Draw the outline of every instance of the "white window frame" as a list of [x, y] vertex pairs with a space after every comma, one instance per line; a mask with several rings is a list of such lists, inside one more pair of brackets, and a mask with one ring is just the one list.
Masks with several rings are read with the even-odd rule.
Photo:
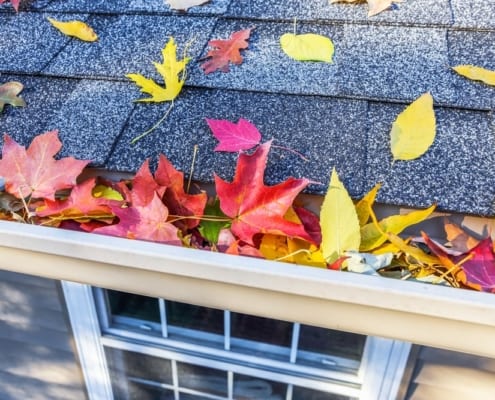
[[[111, 336], [103, 336], [100, 326], [111, 334], [112, 330], [105, 317], [99, 318], [96, 309], [95, 294], [91, 286], [72, 282], [63, 281], [62, 286], [77, 348], [80, 356], [83, 373], [90, 400], [113, 400], [111, 383], [103, 346], [105, 345], [124, 350], [137, 351], [147, 354], [172, 359], [175, 355], [161, 349], [122, 340]], [[335, 384], [332, 391], [357, 398], [361, 400], [395, 400], [397, 395], [411, 346], [409, 343], [383, 338], [368, 337], [357, 377], [361, 385], [359, 389], [352, 389]], [[271, 378], [277, 381], [284, 378], [275, 374]], [[252, 375], [254, 371], [247, 369], [243, 372]], [[128, 337], [136, 339], [135, 334], [130, 333]], [[153, 341], [153, 337], [146, 336], [147, 341]], [[126, 331], [118, 330], [119, 336]], [[222, 367], [213, 362], [211, 366]], [[266, 380], [271, 377], [264, 373]], [[188, 346], [179, 342], [176, 345]], [[159, 343], [161, 338], [154, 339]]]

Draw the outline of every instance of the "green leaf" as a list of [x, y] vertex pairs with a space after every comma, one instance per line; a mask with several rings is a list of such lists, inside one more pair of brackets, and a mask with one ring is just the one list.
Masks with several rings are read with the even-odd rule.
[[[220, 221], [208, 220], [202, 219], [199, 225], [198, 229], [201, 235], [208, 241], [213, 244], [217, 244], [219, 236], [221, 230], [228, 227], [230, 224], [230, 222], [219, 220]], [[225, 214], [221, 211], [220, 206], [220, 202], [218, 198], [215, 198], [213, 202], [208, 202], [205, 208], [205, 214], [209, 217], [219, 217], [219, 219], [223, 219], [227, 218]]]
[[374, 223], [367, 224], [361, 228], [361, 240], [360, 251], [363, 252], [369, 251], [381, 245], [387, 241], [387, 236], [381, 233], [389, 233], [398, 234], [408, 227], [423, 221], [430, 216], [435, 209], [436, 205], [433, 205], [427, 209], [414, 211], [407, 214], [399, 215], [395, 215], [385, 218], [378, 223], [380, 229], [378, 229]]
[[436, 122], [433, 107], [433, 99], [429, 91], [421, 96], [412, 103], [400, 114], [392, 125], [391, 136], [391, 149], [394, 160], [410, 160], [418, 158], [426, 152], [432, 144], [435, 138], [436, 130]]
[[359, 220], [352, 200], [344, 186], [340, 180], [334, 167], [332, 173], [329, 187], [323, 202], [320, 215], [320, 222], [322, 233], [322, 240], [321, 247], [323, 256], [327, 263], [332, 263], [349, 250], [358, 250], [361, 241], [360, 232]]
[[290, 57], [298, 61], [321, 61], [329, 63], [332, 63], [332, 58], [334, 51], [334, 46], [331, 40], [327, 37], [315, 34], [304, 34], [298, 35], [291, 33], [286, 33], [280, 37], [280, 42], [282, 50]]

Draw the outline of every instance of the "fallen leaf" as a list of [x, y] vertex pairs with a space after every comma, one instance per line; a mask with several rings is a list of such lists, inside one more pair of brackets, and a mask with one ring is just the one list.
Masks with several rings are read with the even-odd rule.
[[373, 275], [377, 276], [379, 275], [377, 271], [382, 268], [389, 266], [391, 264], [393, 257], [393, 253], [386, 253], [378, 255], [375, 255], [367, 253], [361, 253], [353, 251], [348, 251], [344, 254], [347, 257], [346, 268], [348, 271], [367, 275]]
[[0, 0], [0, 4], [3, 4], [7, 2], [10, 2], [13, 7], [17, 13], [19, 10], [20, 0]]
[[323, 256], [327, 263], [332, 263], [342, 256], [346, 251], [359, 249], [361, 238], [359, 222], [355, 207], [353, 202], [334, 168], [331, 175], [330, 183], [321, 208], [320, 217], [320, 222], [322, 234], [321, 248]]
[[181, 60], [177, 60], [176, 51], [176, 45], [172, 36], [162, 51], [163, 61], [162, 63], [153, 62], [156, 69], [162, 77], [164, 81], [164, 86], [161, 86], [151, 79], [145, 78], [144, 75], [132, 73], [125, 76], [134, 81], [141, 88], [141, 92], [149, 94], [151, 97], [135, 100], [138, 102], [158, 102], [173, 101], [181, 91], [186, 77], [185, 68], [190, 59], [186, 57]]
[[248, 39], [253, 28], [247, 28], [249, 29], [242, 30], [232, 33], [229, 39], [225, 40], [219, 39], [209, 41], [208, 44], [212, 49], [209, 50], [205, 57], [206, 61], [201, 66], [205, 74], [208, 74], [218, 70], [225, 72], [229, 72], [229, 63], [239, 65], [244, 61], [239, 51], [248, 48]]
[[[495, 255], [493, 249], [493, 243], [489, 237], [480, 242], [476, 247], [469, 251], [470, 259], [462, 263], [461, 267], [466, 277], [466, 285], [474, 289], [489, 292], [495, 292]], [[457, 258], [458, 262], [464, 255]]]
[[239, 239], [253, 246], [253, 236], [258, 233], [268, 233], [300, 238], [311, 242], [312, 239], [305, 230], [302, 224], [289, 221], [284, 217], [296, 197], [310, 182], [306, 179], [296, 179], [291, 177], [279, 184], [272, 186], [264, 186], [264, 174], [271, 141], [259, 146], [252, 155], [240, 153], [233, 183], [228, 183], [215, 174], [215, 184], [222, 211], [229, 217], [233, 219], [231, 230]]
[[350, 3], [359, 4], [368, 2], [368, 8], [369, 6], [368, 17], [373, 16], [377, 14], [394, 6], [395, 3], [401, 3], [403, 0], [329, 0], [330, 4], [337, 3]]
[[308, 34], [301, 34], [285, 33], [280, 38], [280, 44], [283, 51], [290, 57], [298, 61], [321, 61], [329, 63], [332, 63], [332, 58], [334, 51], [334, 46], [331, 40], [327, 37], [320, 35], [310, 33]]
[[495, 71], [486, 69], [481, 67], [470, 65], [458, 65], [451, 68], [459, 74], [469, 79], [483, 82], [489, 85], [495, 86]]
[[361, 240], [360, 251], [364, 252], [372, 250], [382, 245], [387, 240], [387, 236], [382, 233], [389, 233], [398, 234], [408, 227], [423, 221], [430, 216], [437, 206], [433, 205], [426, 209], [413, 211], [406, 214], [394, 215], [385, 218], [378, 222], [378, 227], [372, 222], [365, 225], [361, 228]]
[[218, 139], [220, 143], [215, 147], [214, 151], [237, 152], [243, 150], [247, 150], [259, 144], [261, 140], [261, 135], [257, 128], [253, 124], [246, 120], [241, 118], [237, 123], [234, 123], [226, 120], [206, 119], [206, 121], [216, 139]]
[[227, 254], [236, 255], [240, 255], [258, 258], [263, 258], [263, 256], [259, 250], [255, 247], [252, 246], [248, 244], [241, 244], [239, 240], [237, 240], [231, 244], [225, 252]]
[[466, 253], [477, 245], [480, 241], [475, 238], [471, 236], [457, 225], [447, 221], [444, 225], [444, 228], [447, 235], [447, 239], [455, 250], [459, 251], [462, 253]]
[[204, 239], [208, 241], [213, 244], [217, 244], [219, 240], [220, 232], [230, 225], [229, 221], [225, 221], [226, 216], [223, 213], [220, 208], [220, 204], [218, 198], [216, 198], [206, 204], [204, 212], [206, 218], [202, 218], [199, 224], [198, 229]]
[[391, 134], [391, 149], [394, 160], [410, 160], [418, 158], [426, 152], [432, 144], [435, 138], [436, 130], [436, 122], [433, 107], [433, 99], [430, 93], [428, 92], [421, 96], [412, 103], [400, 114], [392, 125]]
[[92, 42], [97, 41], [98, 37], [94, 30], [90, 26], [83, 22], [77, 20], [64, 22], [53, 19], [54, 18], [47, 17], [48, 21], [56, 28], [61, 32], [68, 36], [75, 37], [83, 41]]
[[0, 113], [3, 109], [5, 104], [9, 104], [15, 107], [24, 107], [26, 104], [24, 100], [20, 97], [18, 97], [19, 93], [23, 90], [23, 85], [18, 82], [12, 81], [0, 85]]
[[435, 256], [426, 253], [421, 249], [417, 247], [410, 245], [394, 233], [390, 232], [386, 234], [388, 240], [397, 248], [405, 254], [413, 258], [419, 262], [423, 264], [431, 265], [440, 264], [440, 260]]
[[90, 161], [77, 160], [71, 157], [55, 160], [54, 155], [60, 151], [62, 145], [58, 138], [58, 131], [51, 131], [35, 137], [27, 150], [18, 144], [9, 135], [4, 135], [4, 142], [0, 164], [0, 176], [6, 177], [5, 187], [6, 191], [17, 197], [47, 198], [53, 201], [58, 190], [72, 188], [76, 183], [76, 178]]
[[370, 217], [370, 212], [371, 208], [375, 202], [376, 196], [382, 184], [378, 183], [360, 200], [358, 202], [355, 206], [359, 221], [361, 227], [365, 225], [368, 221]]
[[192, 7], [202, 5], [209, 2], [211, 0], [166, 0], [166, 2], [170, 7], [171, 9], [185, 11]]

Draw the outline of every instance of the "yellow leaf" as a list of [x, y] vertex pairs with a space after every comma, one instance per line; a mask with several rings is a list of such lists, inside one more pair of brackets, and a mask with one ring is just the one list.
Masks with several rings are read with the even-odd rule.
[[268, 234], [264, 234], [261, 240], [259, 249], [265, 258], [269, 260], [276, 260], [287, 256], [289, 252], [288, 251], [287, 241], [285, 236], [280, 235]]
[[404, 253], [414, 258], [420, 262], [424, 264], [432, 265], [436, 265], [440, 264], [438, 257], [432, 256], [427, 254], [419, 248], [409, 245], [403, 240], [398, 236], [392, 233], [387, 233], [387, 238], [392, 244], [398, 248]]
[[137, 85], [141, 87], [141, 92], [149, 94], [151, 97], [140, 99], [135, 101], [142, 102], [156, 102], [173, 101], [181, 91], [185, 81], [185, 68], [190, 59], [186, 57], [181, 60], [177, 60], [176, 53], [176, 45], [172, 36], [162, 51], [163, 61], [162, 63], [153, 62], [156, 69], [163, 78], [165, 85], [161, 86], [151, 79], [146, 78], [140, 74], [128, 74], [125, 76], [134, 81]]
[[346, 251], [351, 250], [358, 250], [360, 243], [360, 229], [358, 217], [352, 200], [344, 186], [340, 180], [334, 167], [332, 173], [329, 187], [323, 202], [320, 215], [320, 223], [322, 231], [322, 239], [321, 248], [324, 259], [329, 263], [333, 262]]
[[122, 201], [124, 200], [123, 196], [119, 192], [115, 190], [110, 187], [103, 185], [100, 184], [95, 186], [92, 191], [92, 195], [97, 198], [104, 198], [109, 200], [113, 200]]
[[66, 22], [58, 21], [52, 18], [48, 17], [47, 19], [51, 24], [65, 35], [75, 37], [83, 41], [92, 42], [97, 41], [98, 37], [94, 30], [84, 22], [75, 20]]
[[486, 69], [481, 67], [470, 65], [460, 65], [453, 67], [454, 71], [463, 76], [472, 80], [481, 81], [489, 85], [495, 86], [495, 71]]
[[387, 241], [387, 236], [382, 234], [382, 232], [387, 233], [399, 234], [401, 232], [406, 228], [422, 221], [429, 217], [437, 205], [433, 205], [427, 209], [414, 211], [407, 214], [399, 215], [395, 215], [385, 218], [378, 223], [379, 229], [372, 223], [367, 224], [361, 228], [361, 240], [360, 251], [364, 252], [373, 250]]
[[364, 226], [368, 221], [370, 217], [370, 209], [374, 202], [379, 189], [380, 189], [381, 185], [382, 184], [378, 183], [356, 204], [356, 211], [358, 216], [360, 227]]
[[332, 63], [332, 58], [334, 51], [334, 46], [331, 40], [327, 37], [315, 34], [304, 34], [298, 35], [291, 33], [286, 33], [280, 37], [280, 44], [283, 51], [290, 57], [299, 61], [323, 61], [328, 63]]
[[295, 238], [288, 238], [287, 241], [288, 247], [288, 251], [291, 256], [290, 261], [297, 264], [311, 266], [315, 267], [326, 268], [327, 264], [323, 256], [322, 251], [315, 246], [303, 240]]
[[392, 125], [391, 136], [391, 150], [395, 160], [411, 160], [419, 157], [427, 151], [435, 139], [436, 129], [436, 122], [433, 107], [433, 99], [430, 93], [428, 92], [421, 96], [412, 103], [400, 114]]

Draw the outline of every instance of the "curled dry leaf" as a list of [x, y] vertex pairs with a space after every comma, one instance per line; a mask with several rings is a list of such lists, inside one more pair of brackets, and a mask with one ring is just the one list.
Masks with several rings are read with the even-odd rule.
[[13, 81], [0, 85], [0, 112], [3, 111], [5, 104], [9, 104], [15, 107], [24, 107], [26, 104], [22, 98], [18, 96], [23, 89], [22, 83]]
[[98, 37], [94, 30], [88, 25], [84, 22], [76, 20], [64, 22], [56, 20], [52, 18], [48, 17], [48, 21], [56, 28], [64, 34], [68, 36], [75, 37], [83, 41], [92, 42], [97, 41]]

